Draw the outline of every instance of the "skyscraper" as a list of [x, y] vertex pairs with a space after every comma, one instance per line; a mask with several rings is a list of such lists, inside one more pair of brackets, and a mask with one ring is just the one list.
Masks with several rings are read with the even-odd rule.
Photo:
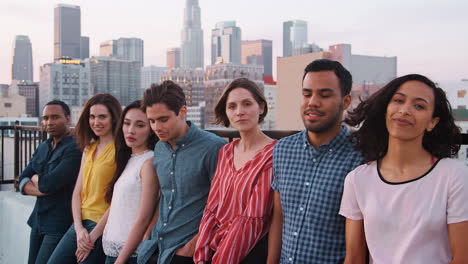
[[62, 100], [71, 107], [81, 107], [89, 98], [91, 94], [90, 77], [89, 65], [83, 63], [79, 60], [64, 59], [60, 59], [53, 63], [48, 63], [40, 67], [39, 98], [39, 109], [42, 109], [47, 102], [54, 99]]
[[163, 72], [168, 68], [166, 67], [160, 67], [152, 65], [150, 66], [146, 66], [141, 68], [141, 88], [144, 90], [148, 88], [153, 84], [157, 84], [161, 83], [161, 76]]
[[113, 56], [114, 52], [115, 54], [116, 48], [114, 42], [116, 41], [112, 40], [107, 40], [109, 41], [105, 41], [100, 44], [100, 51], [99, 55], [102, 56]]
[[175, 68], [179, 68], [180, 66], [180, 60], [181, 52], [180, 48], [171, 48], [167, 50], [166, 57], [166, 65], [167, 67], [172, 69]]
[[80, 49], [81, 43], [81, 12], [79, 6], [63, 4], [57, 4], [54, 10], [54, 58], [55, 60], [59, 59], [63, 57], [68, 57], [77, 59], [81, 58], [81, 53]]
[[184, 9], [184, 24], [183, 29], [181, 33], [181, 67], [186, 68], [193, 68], [204, 67], [204, 54], [203, 35], [203, 31], [201, 27], [201, 12], [199, 7], [198, 0], [186, 0], [186, 5]]
[[114, 56], [119, 59], [131, 61], [135, 61], [139, 62], [140, 67], [144, 67], [144, 40], [137, 38], [119, 38], [113, 42], [115, 46], [116, 50], [114, 50]]
[[247, 64], [264, 65], [264, 76], [272, 76], [272, 40], [266, 40], [260, 39], [262, 40], [242, 41], [242, 56], [241, 60], [242, 64]]
[[230, 63], [241, 64], [241, 29], [237, 27], [235, 21], [224, 21], [216, 24], [215, 29], [212, 30], [211, 55], [211, 63], [215, 64], [217, 60], [221, 60], [224, 63]]
[[80, 57], [82, 60], [88, 58], [89, 58], [89, 37], [83, 36], [81, 36], [80, 41]]
[[28, 36], [18, 35], [15, 39], [13, 47], [12, 72], [12, 80], [18, 80], [33, 81], [33, 69], [32, 52], [32, 48], [30, 40]]
[[143, 90], [141, 87], [141, 67], [138, 61], [123, 60], [110, 57], [93, 57], [89, 59], [90, 77], [91, 85], [93, 89], [93, 93], [110, 93], [116, 97], [120, 101], [122, 105], [127, 105], [133, 101], [141, 98], [143, 94]]
[[116, 58], [122, 60], [132, 61], [136, 61], [140, 64], [140, 68], [144, 66], [144, 40], [137, 38], [120, 38], [116, 40], [110, 40], [100, 43], [100, 56], [108, 56]]
[[283, 23], [283, 57], [291, 56], [294, 55], [295, 50], [301, 49], [308, 41], [307, 25], [307, 21], [297, 20], [293, 20], [284, 22]]

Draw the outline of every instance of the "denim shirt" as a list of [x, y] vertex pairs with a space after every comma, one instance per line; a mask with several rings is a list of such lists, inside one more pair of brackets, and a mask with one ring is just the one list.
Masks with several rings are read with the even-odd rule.
[[74, 136], [66, 136], [59, 141], [53, 150], [53, 139], [51, 138], [40, 144], [34, 153], [27, 167], [24, 169], [19, 178], [19, 188], [22, 194], [26, 195], [24, 192], [24, 187], [31, 179], [34, 174], [39, 174], [38, 187], [39, 191], [46, 194], [45, 196], [38, 196], [32, 213], [28, 221], [28, 225], [42, 233], [51, 234], [65, 233], [73, 221], [71, 210], [71, 201], [73, 190], [79, 171], [82, 153], [78, 148]]
[[186, 134], [177, 141], [175, 150], [166, 142], [159, 141], [155, 147], [153, 163], [159, 180], [161, 196], [159, 208], [159, 218], [152, 232], [150, 239], [143, 241], [138, 250], [138, 263], [146, 263], [155, 251], [159, 251], [158, 264], [170, 263], [176, 250], [191, 240], [197, 233], [209, 192], [211, 180], [215, 173], [219, 149], [228, 142], [213, 134], [197, 128], [195, 124], [187, 122], [190, 127]]

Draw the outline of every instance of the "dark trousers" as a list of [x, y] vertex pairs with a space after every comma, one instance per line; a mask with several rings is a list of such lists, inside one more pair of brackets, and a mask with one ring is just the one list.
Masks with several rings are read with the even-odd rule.
[[[194, 264], [193, 259], [193, 257], [188, 257], [184, 256], [174, 255], [170, 263], [173, 264]], [[158, 250], [156, 250], [146, 263], [147, 264], [157, 264], [157, 259], [158, 261], [159, 254]]]
[[[241, 262], [241, 264], [259, 264], [266, 263], [268, 254], [268, 235], [265, 235], [255, 246], [249, 253]], [[175, 255], [171, 261], [171, 264], [193, 264], [193, 257], [187, 257]], [[157, 260], [158, 256], [158, 252], [156, 251], [149, 260], [146, 264], [155, 264]]]
[[28, 264], [46, 264], [63, 235], [63, 233], [53, 234], [47, 234], [39, 232], [37, 229], [33, 228], [30, 234], [30, 240], [29, 251]]
[[[75, 254], [77, 248], [77, 238], [76, 233], [73, 224], [65, 234], [57, 246], [49, 260], [48, 264], [67, 264], [78, 263]], [[102, 237], [95, 241], [95, 246], [88, 256], [85, 261], [80, 263], [87, 264], [100, 264], [105, 263], [106, 256], [103, 251], [102, 244]], [[88, 232], [92, 231], [96, 225], [96, 223], [90, 220], [84, 220], [82, 223]]]
[[241, 264], [257, 264], [266, 263], [268, 254], [268, 235], [265, 235], [254, 247], [248, 254], [241, 262]]
[[[106, 256], [106, 259], [105, 264], [114, 264], [117, 259], [117, 257]], [[127, 259], [126, 264], [137, 264], [137, 257], [129, 257], [131, 258]]]

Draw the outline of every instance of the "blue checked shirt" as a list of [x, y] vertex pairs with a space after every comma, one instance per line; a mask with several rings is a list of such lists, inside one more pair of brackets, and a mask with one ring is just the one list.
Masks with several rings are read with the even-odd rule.
[[348, 138], [349, 132], [347, 128], [343, 126], [341, 132], [328, 143], [321, 146], [316, 149], [308, 142], [306, 130], [282, 139], [275, 145], [273, 157], [274, 179], [271, 187], [280, 194], [283, 213], [283, 221], [281, 263], [343, 263], [345, 255], [345, 218], [338, 214], [343, 190], [345, 175], [363, 162], [361, 154], [353, 148]]

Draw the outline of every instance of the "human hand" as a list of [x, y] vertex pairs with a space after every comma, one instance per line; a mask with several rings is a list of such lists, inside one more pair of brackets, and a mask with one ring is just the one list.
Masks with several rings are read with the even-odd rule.
[[94, 242], [92, 241], [90, 236], [87, 230], [83, 227], [78, 230], [76, 230], [77, 242], [77, 248], [82, 250], [85, 251], [91, 251], [94, 247]]
[[192, 240], [190, 241], [182, 247], [176, 250], [175, 254], [181, 256], [188, 257], [192, 257], [194, 254], [196, 242], [196, 240], [194, 244], [192, 241]]
[[92, 250], [87, 251], [89, 250], [83, 250], [79, 248], [78, 248], [75, 253], [76, 259], [77, 257], [77, 262], [79, 263], [84, 262], [89, 255], [91, 251]]
[[34, 174], [31, 178], [31, 181], [37, 188], [38, 186], [39, 177], [38, 174]]

